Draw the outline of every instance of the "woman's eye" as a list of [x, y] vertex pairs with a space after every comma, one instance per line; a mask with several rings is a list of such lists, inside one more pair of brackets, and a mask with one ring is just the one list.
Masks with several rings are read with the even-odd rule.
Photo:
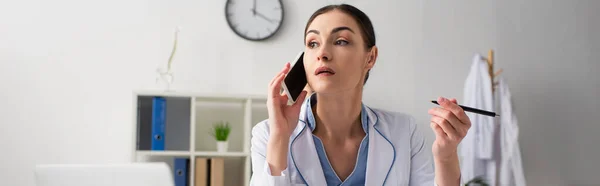
[[317, 47], [317, 43], [313, 41], [311, 42], [309, 42], [308, 45], [311, 49], [312, 48]]
[[348, 41], [342, 40], [337, 40], [336, 43], [336, 45], [347, 45], [348, 43]]

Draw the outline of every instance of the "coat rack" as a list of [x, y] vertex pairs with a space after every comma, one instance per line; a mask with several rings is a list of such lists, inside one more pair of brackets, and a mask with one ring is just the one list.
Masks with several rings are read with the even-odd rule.
[[487, 64], [488, 62], [489, 73], [492, 85], [492, 94], [493, 94], [495, 90], [495, 86], [497, 85], [497, 82], [494, 81], [494, 78], [501, 74], [503, 70], [504, 69], [500, 69], [494, 73], [494, 51], [490, 49], [488, 52], [488, 57], [486, 58]]

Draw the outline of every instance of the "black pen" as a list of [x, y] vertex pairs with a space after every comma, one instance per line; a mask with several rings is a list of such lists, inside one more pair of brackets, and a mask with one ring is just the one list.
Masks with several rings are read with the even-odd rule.
[[[460, 105], [459, 105], [464, 111], [471, 112], [479, 114], [481, 114], [493, 117], [498, 116], [500, 116], [499, 115], [493, 112], [477, 109], [464, 106]], [[439, 105], [439, 103], [437, 101], [433, 100], [432, 99], [432, 103]]]

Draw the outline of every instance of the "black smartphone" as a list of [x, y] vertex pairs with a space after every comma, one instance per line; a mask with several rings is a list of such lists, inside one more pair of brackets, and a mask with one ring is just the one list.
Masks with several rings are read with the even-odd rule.
[[284, 92], [288, 97], [288, 103], [295, 103], [301, 93], [304, 89], [307, 84], [307, 79], [303, 62], [303, 58], [304, 52], [300, 52], [296, 57], [292, 66], [290, 70], [282, 83], [282, 88]]

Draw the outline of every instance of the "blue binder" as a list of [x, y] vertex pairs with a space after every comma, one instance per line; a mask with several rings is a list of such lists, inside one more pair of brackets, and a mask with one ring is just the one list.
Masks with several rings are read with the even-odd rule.
[[154, 97], [152, 105], [152, 133], [151, 150], [165, 150], [165, 133], [166, 111], [166, 99], [162, 97]]
[[174, 163], [174, 176], [175, 186], [188, 186], [189, 180], [189, 158], [175, 158]]

